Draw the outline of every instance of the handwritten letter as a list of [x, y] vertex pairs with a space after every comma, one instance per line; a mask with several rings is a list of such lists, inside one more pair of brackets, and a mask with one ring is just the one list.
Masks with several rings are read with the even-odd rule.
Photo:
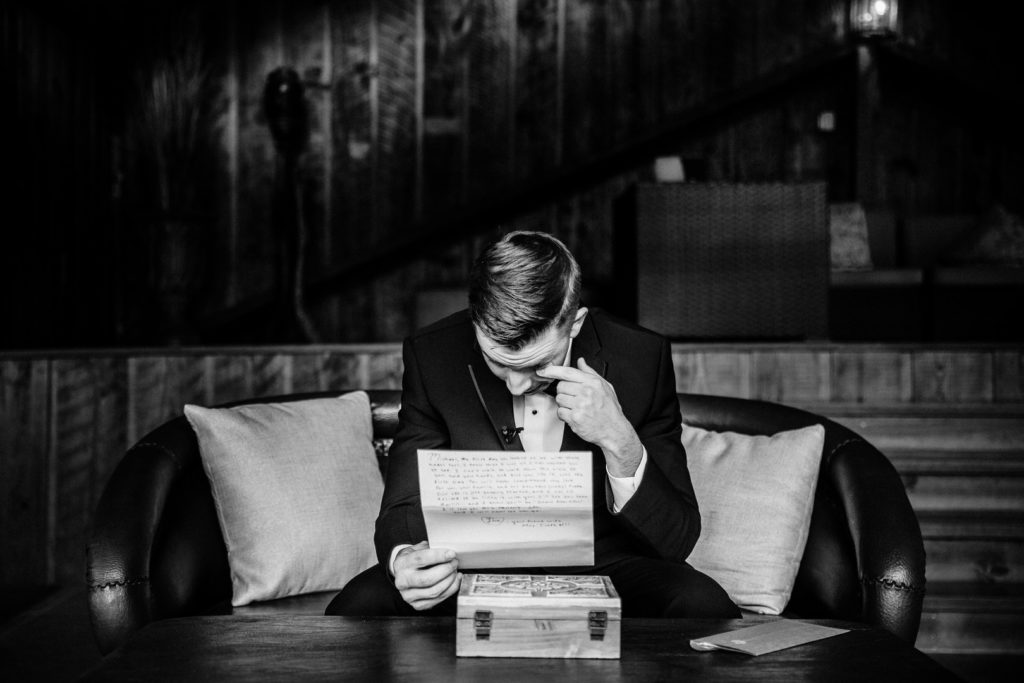
[[551, 567], [593, 564], [593, 538], [591, 452], [536, 452], [420, 450], [418, 459], [422, 508], [431, 547], [450, 548], [458, 553], [461, 568]]

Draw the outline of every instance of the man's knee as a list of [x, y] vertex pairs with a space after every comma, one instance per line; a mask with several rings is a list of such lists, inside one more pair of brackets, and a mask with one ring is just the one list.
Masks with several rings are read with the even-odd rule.
[[690, 567], [686, 581], [679, 584], [666, 597], [663, 616], [667, 618], [685, 617], [690, 618], [741, 618], [741, 612], [718, 583], [706, 575]]
[[325, 614], [341, 616], [394, 616], [400, 612], [400, 606], [396, 604], [397, 591], [378, 564], [351, 579], [326, 608]]

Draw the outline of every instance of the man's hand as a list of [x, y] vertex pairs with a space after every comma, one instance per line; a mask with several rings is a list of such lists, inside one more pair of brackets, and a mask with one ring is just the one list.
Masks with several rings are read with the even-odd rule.
[[543, 378], [558, 380], [556, 402], [558, 406], [557, 415], [564, 422], [581, 438], [602, 448], [605, 455], [609, 474], [615, 477], [632, 477], [642, 459], [643, 447], [635, 431], [624, 415], [612, 385], [589, 366], [584, 359], [580, 357], [577, 368], [562, 366], [548, 366], [538, 370], [537, 375]]
[[420, 611], [432, 608], [456, 592], [461, 584], [462, 574], [457, 571], [458, 560], [454, 551], [440, 548], [430, 548], [426, 540], [415, 545], [404, 548], [396, 554], [394, 562], [395, 584], [403, 599], [416, 610]]

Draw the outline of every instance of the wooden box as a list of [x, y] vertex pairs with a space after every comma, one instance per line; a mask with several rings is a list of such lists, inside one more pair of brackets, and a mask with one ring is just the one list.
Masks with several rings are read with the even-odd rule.
[[456, 656], [476, 657], [595, 658], [615, 659], [620, 657], [621, 601], [608, 576], [547, 576], [500, 574], [465, 574], [457, 601]]

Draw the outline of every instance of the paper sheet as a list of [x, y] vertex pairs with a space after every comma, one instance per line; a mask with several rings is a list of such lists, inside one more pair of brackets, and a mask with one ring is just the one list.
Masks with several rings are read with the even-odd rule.
[[418, 454], [421, 501], [430, 547], [451, 548], [458, 553], [460, 569], [593, 565], [594, 543], [592, 501], [592, 454], [588, 452], [537, 452], [421, 450]]
[[788, 648], [845, 633], [848, 629], [842, 629], [817, 625], [788, 619], [778, 619], [761, 624], [690, 641], [691, 648], [698, 650], [727, 650], [756, 656]]

